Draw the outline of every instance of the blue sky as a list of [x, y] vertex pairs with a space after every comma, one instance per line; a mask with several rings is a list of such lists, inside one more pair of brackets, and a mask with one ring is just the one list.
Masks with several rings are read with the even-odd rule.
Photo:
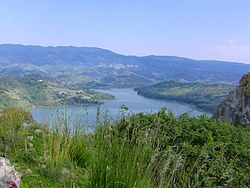
[[111, 50], [120, 53], [130, 55], [170, 55], [183, 56], [198, 59], [213, 59], [235, 61], [250, 63], [250, 0], [70, 0], [0, 0], [0, 43], [16, 43], [48, 46], [49, 45], [56, 46], [60, 45], [89, 46], [99, 47]]

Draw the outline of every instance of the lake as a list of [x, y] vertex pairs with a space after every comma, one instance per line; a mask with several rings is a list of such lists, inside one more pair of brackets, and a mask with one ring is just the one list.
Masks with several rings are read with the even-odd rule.
[[[146, 98], [137, 94], [137, 92], [132, 89], [116, 89], [104, 90], [98, 89], [97, 91], [110, 94], [116, 97], [116, 100], [110, 101], [105, 101], [104, 104], [100, 105], [99, 110], [100, 114], [98, 119], [102, 122], [106, 120], [110, 121], [114, 121], [118, 119], [121, 115], [121, 105], [126, 105], [129, 109], [126, 113], [131, 113], [147, 112], [145, 113], [156, 112], [161, 108], [165, 108], [173, 112], [177, 116], [187, 112], [192, 116], [198, 116], [205, 113], [188, 106], [189, 105], [159, 100], [151, 99]], [[36, 107], [31, 111], [34, 118], [37, 122], [52, 125], [60, 122], [66, 119], [69, 125], [76, 125], [80, 124], [86, 126], [87, 129], [93, 130], [96, 124], [97, 114], [97, 110], [98, 106], [88, 106], [82, 105], [80, 106], [66, 106], [46, 108], [44, 107]]]

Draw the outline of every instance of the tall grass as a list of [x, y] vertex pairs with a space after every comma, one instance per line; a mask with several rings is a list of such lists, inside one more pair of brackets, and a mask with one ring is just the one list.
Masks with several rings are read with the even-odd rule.
[[[157, 113], [132, 115], [123, 117], [116, 123], [110, 123], [106, 121], [97, 125], [95, 132], [86, 134], [79, 127], [70, 132], [67, 122], [54, 123], [57, 128], [49, 129], [33, 123], [24, 129], [22, 124], [31, 119], [25, 112], [12, 113], [13, 109], [4, 112], [1, 116], [1, 137], [7, 140], [8, 150], [4, 150], [4, 143], [0, 146], [1, 151], [14, 162], [23, 174], [22, 187], [102, 187], [126, 188], [135, 187], [212, 187], [247, 187], [250, 183], [250, 129], [239, 126], [232, 126], [218, 122], [205, 116], [198, 118], [192, 118], [187, 115], [177, 117], [163, 109]], [[27, 141], [26, 136], [34, 136], [33, 141]], [[36, 129], [42, 130], [42, 134], [33, 134]], [[30, 148], [26, 147], [30, 142], [34, 145]], [[17, 123], [10, 124], [7, 119]], [[32, 169], [28, 174], [27, 169]], [[17, 133], [19, 138], [17, 143]]]

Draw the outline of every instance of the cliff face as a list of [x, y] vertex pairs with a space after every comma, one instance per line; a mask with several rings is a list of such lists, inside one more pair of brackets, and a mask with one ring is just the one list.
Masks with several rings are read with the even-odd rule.
[[236, 87], [233, 91], [229, 93], [228, 97], [222, 102], [219, 104], [215, 113], [213, 117], [219, 120], [227, 122], [231, 124], [237, 124], [250, 125], [250, 72], [249, 72], [243, 76], [240, 81], [239, 86]]

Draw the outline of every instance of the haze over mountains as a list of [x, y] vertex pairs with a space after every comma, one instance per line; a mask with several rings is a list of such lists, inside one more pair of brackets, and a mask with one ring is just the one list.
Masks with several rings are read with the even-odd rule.
[[243, 74], [250, 70], [250, 65], [246, 64], [211, 60], [195, 60], [186, 58], [170, 56], [146, 56], [142, 57], [121, 55], [105, 49], [89, 47], [74, 47], [70, 46], [54, 47], [30, 46], [6, 44], [0, 45], [0, 74], [7, 76], [21, 76], [34, 75], [43, 77], [54, 78], [69, 83], [79, 84], [83, 86], [94, 87], [132, 87], [148, 85], [164, 80], [182, 80], [194, 82], [200, 81], [203, 82], [216, 83], [220, 82], [237, 83]]

